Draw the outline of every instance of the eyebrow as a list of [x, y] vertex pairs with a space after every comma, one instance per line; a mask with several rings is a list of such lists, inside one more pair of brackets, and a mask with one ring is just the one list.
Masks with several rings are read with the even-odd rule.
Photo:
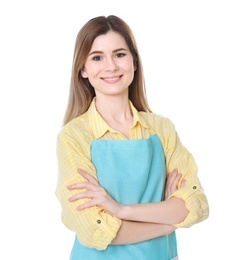
[[[98, 50], [91, 52], [88, 56], [96, 54], [103, 54], [103, 51], [96, 51]], [[112, 52], [115, 53], [121, 51], [128, 51], [124, 48], [118, 48], [120, 49], [116, 49]]]

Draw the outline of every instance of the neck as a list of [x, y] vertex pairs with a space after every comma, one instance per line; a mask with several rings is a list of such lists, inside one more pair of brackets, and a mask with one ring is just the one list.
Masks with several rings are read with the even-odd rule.
[[102, 117], [108, 122], [115, 121], [124, 123], [124, 121], [128, 121], [130, 117], [132, 120], [132, 114], [131, 112], [129, 100], [127, 96], [123, 97], [118, 97], [120, 98], [114, 97], [109, 97], [105, 98], [96, 97], [96, 102], [95, 102], [97, 110]]
[[101, 98], [97, 96], [95, 102], [96, 108], [99, 114], [102, 116], [109, 126], [119, 132], [127, 138], [129, 139], [130, 130], [133, 124], [133, 117], [128, 97], [127, 95], [125, 98], [119, 97], [121, 98], [113, 97], [109, 97], [101, 99]]

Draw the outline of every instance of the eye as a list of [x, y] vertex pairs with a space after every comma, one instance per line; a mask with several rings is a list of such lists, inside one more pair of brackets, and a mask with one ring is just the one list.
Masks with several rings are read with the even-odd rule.
[[91, 58], [93, 59], [91, 60], [98, 61], [102, 60], [102, 57], [98, 55]]
[[117, 53], [116, 56], [118, 58], [124, 57], [126, 54], [124, 53]]

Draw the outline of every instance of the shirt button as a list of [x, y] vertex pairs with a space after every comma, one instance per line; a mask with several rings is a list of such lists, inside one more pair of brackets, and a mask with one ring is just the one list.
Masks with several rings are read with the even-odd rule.
[[193, 186], [193, 189], [197, 189], [197, 186]]
[[97, 220], [97, 223], [100, 224], [101, 222], [101, 220]]

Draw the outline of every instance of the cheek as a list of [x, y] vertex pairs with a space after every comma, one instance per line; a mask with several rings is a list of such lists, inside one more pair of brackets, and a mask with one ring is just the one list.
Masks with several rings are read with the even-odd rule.
[[90, 79], [91, 78], [95, 78], [93, 77], [97, 74], [97, 70], [96, 72], [95, 68], [88, 68], [87, 66], [86, 70], [87, 71], [83, 74], [87, 76], [86, 77]]
[[94, 77], [98, 75], [102, 70], [102, 65], [101, 67], [98, 63], [98, 65], [90, 66], [87, 67], [87, 72], [89, 77]]
[[135, 66], [133, 62], [133, 59], [131, 58], [127, 59], [124, 61], [124, 64], [122, 64], [126, 71], [130, 72], [134, 72], [136, 70]]
[[125, 71], [125, 72], [130, 73], [133, 71], [134, 73], [134, 65], [128, 62], [126, 62], [119, 64], [119, 66], [118, 67]]

